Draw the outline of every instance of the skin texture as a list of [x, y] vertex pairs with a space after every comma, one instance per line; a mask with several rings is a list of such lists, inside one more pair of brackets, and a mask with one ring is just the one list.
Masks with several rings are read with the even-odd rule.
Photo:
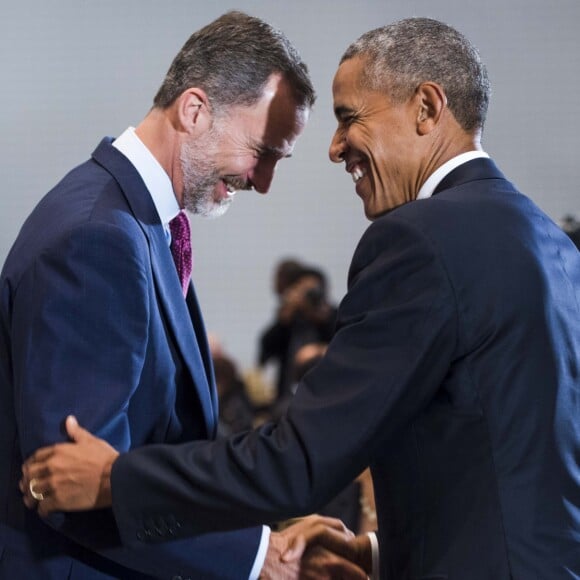
[[[278, 161], [291, 156], [294, 146], [308, 119], [309, 110], [297, 107], [288, 84], [280, 75], [271, 75], [257, 104], [249, 106], [230, 106], [226, 113], [215, 114], [204, 92], [196, 88], [188, 89], [167, 109], [153, 109], [136, 129], [136, 133], [154, 155], [170, 177], [179, 205], [191, 212], [214, 218], [224, 213], [233, 200], [231, 189], [255, 190], [263, 194], [268, 193]], [[58, 508], [69, 492], [78, 491], [71, 510], [84, 509], [83, 506], [104, 507], [111, 505], [110, 477], [112, 465], [119, 454], [109, 445], [95, 438], [80, 428], [72, 417], [66, 422], [70, 438], [79, 445], [67, 444], [66, 452], [72, 462], [81, 468], [74, 475], [67, 472], [65, 456], [60, 456], [57, 447], [39, 451], [31, 461], [49, 462], [38, 469], [25, 467], [21, 487], [26, 505], [43, 516]], [[276, 579], [323, 576], [326, 569], [330, 577], [359, 579], [367, 575], [353, 560], [355, 552], [343, 546], [354, 536], [338, 519], [316, 517], [308, 518], [280, 533], [272, 532], [261, 577]], [[339, 546], [345, 556], [323, 547], [324, 543], [332, 547]], [[88, 450], [78, 453], [80, 446], [88, 445]], [[90, 481], [95, 482], [95, 486], [83, 485]]]
[[[112, 501], [110, 479], [112, 466], [119, 453], [105, 441], [95, 437], [78, 425], [77, 419], [70, 415], [66, 421], [66, 430], [72, 442], [39, 449], [23, 466], [23, 477], [20, 484], [25, 504], [31, 509], [36, 508], [40, 516], [46, 516], [66, 503], [66, 511], [109, 507]], [[365, 580], [371, 568], [370, 544], [366, 536], [357, 537], [338, 519], [314, 515], [304, 518], [280, 532], [272, 532], [265, 561], [260, 576], [264, 580], [281, 580], [297, 578], [312, 579], [325, 579]], [[40, 502], [32, 496], [31, 486], [35, 494], [42, 494], [43, 498]]]
[[408, 100], [400, 103], [393, 101], [384, 91], [372, 90], [362, 85], [361, 76], [365, 63], [363, 58], [355, 57], [341, 64], [334, 78], [333, 87], [334, 110], [338, 126], [330, 144], [329, 155], [332, 162], [339, 163], [344, 162], [346, 171], [350, 173], [361, 171], [363, 175], [356, 183], [355, 190], [363, 203], [365, 214], [370, 220], [416, 198], [420, 188], [430, 174], [446, 161], [463, 152], [480, 148], [478, 133], [468, 134], [462, 129], [446, 107], [446, 99], [443, 89], [435, 83], [430, 82], [422, 83]]
[[291, 156], [295, 143], [307, 123], [310, 110], [297, 107], [287, 81], [276, 73], [268, 81], [258, 102], [250, 106], [234, 105], [218, 114], [213, 110], [205, 92], [198, 88], [189, 88], [167, 109], [153, 109], [136, 129], [136, 133], [157, 159], [170, 177], [179, 205], [191, 212], [213, 217], [223, 214], [233, 198], [228, 195], [227, 186], [235, 190], [254, 190], [263, 194], [269, 191], [277, 164], [280, 160]]
[[[334, 109], [338, 124], [329, 152], [332, 161], [345, 164], [347, 172], [363, 173], [355, 188], [363, 203], [365, 214], [372, 219], [416, 198], [421, 186], [429, 175], [449, 159], [464, 152], [479, 149], [479, 131], [465, 132], [447, 108], [445, 92], [438, 84], [430, 82], [421, 83], [407, 101], [396, 103], [385, 93], [363, 87], [360, 80], [365, 61], [359, 56], [340, 64], [333, 85]], [[59, 444], [39, 450], [26, 462], [21, 487], [27, 505], [45, 515], [56, 509], [70, 511], [111, 505], [110, 474], [117, 453], [105, 443], [68, 421], [67, 426], [72, 443]], [[289, 154], [306, 120], [297, 110], [284, 122], [268, 123], [263, 116], [274, 118], [288, 113], [288, 100], [284, 96], [285, 87], [276, 85], [283, 92], [279, 100], [273, 98], [262, 103], [262, 117], [247, 117], [231, 139], [220, 144], [221, 153], [215, 160], [222, 176], [212, 191], [215, 201], [222, 197], [228, 176], [240, 177], [264, 194], [268, 190], [277, 160]], [[186, 91], [171, 111], [151, 113], [164, 116], [156, 126], [152, 117], [137, 132], [154, 153], [156, 146], [164, 143], [165, 129], [175, 126], [172, 143], [161, 148], [159, 159], [171, 178], [180, 201], [184, 193], [183, 173], [178, 153], [165, 158], [162, 154], [180, 151], [185, 140], [205, 134], [211, 126], [211, 116], [200, 93]], [[354, 543], [342, 542], [340, 549], [333, 544], [333, 551], [341, 557], [345, 557], [370, 571], [370, 547], [365, 537], [359, 537]], [[29, 485], [34, 478], [34, 490], [43, 494], [46, 498], [38, 503], [31, 497]], [[245, 160], [238, 165], [232, 162], [237, 156]], [[277, 561], [270, 552], [270, 561]], [[277, 551], [274, 541], [271, 550]]]

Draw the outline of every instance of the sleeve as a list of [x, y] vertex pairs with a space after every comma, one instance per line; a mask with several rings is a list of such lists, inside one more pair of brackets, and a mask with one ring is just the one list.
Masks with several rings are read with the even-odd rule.
[[277, 321], [264, 331], [260, 338], [260, 348], [258, 360], [259, 364], [263, 365], [271, 359], [277, 357], [282, 357], [288, 348], [290, 337], [290, 326]]
[[[146, 348], [149, 313], [149, 286], [151, 275], [146, 244], [123, 229], [109, 225], [90, 223], [77, 230], [37, 258], [21, 282], [14, 297], [12, 325], [16, 411], [22, 456], [26, 457], [38, 447], [64, 440], [61, 421], [70, 413], [121, 452], [129, 451], [132, 443], [128, 416], [130, 400], [139, 383]], [[210, 578], [239, 578], [241, 569], [250, 572], [262, 534], [261, 528], [198, 537], [143, 549], [128, 549], [122, 546], [111, 510], [101, 510], [96, 512], [56, 514], [47, 521], [50, 526], [104, 558], [131, 569], [161, 577], [177, 575]], [[227, 551], [229, 562], [220, 557]]]
[[380, 572], [380, 560], [379, 545], [377, 536], [375, 532], [367, 532], [371, 546], [371, 550], [372, 566], [371, 573], [369, 579], [372, 580], [380, 580], [379, 574]]
[[64, 439], [60, 424], [68, 413], [74, 413], [121, 452], [130, 449], [131, 441], [127, 412], [132, 394], [138, 385], [146, 348], [149, 308], [145, 250], [128, 234], [119, 228], [103, 224], [87, 224], [62, 239], [49, 250], [38, 256], [18, 286], [14, 299], [12, 325], [14, 373], [16, 408], [22, 454], [25, 458], [38, 447]]
[[[113, 509], [124, 541], [131, 544], [147, 517], [172, 515], [180, 521], [180, 534], [193, 534], [291, 517], [314, 511], [360, 473], [402, 427], [406, 426], [431, 400], [447, 371], [456, 346], [457, 324], [455, 297], [443, 263], [430, 240], [417, 227], [390, 216], [371, 225], [360, 242], [351, 265], [348, 292], [340, 305], [336, 332], [322, 361], [303, 379], [286, 415], [277, 424], [267, 424], [254, 431], [209, 444], [195, 443], [176, 447], [156, 446], [121, 455], [112, 468]], [[139, 481], [139, 494], [132, 493], [133, 481]]]

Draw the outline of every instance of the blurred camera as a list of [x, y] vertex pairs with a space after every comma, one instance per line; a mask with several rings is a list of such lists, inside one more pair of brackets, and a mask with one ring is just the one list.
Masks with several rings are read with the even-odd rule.
[[324, 300], [324, 294], [322, 288], [318, 287], [308, 289], [305, 293], [304, 296], [305, 301], [312, 307], [317, 307], [321, 306]]

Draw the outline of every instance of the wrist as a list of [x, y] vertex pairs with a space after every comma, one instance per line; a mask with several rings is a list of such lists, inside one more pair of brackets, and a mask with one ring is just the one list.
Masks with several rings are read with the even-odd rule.
[[119, 455], [118, 452], [104, 467], [101, 476], [98, 495], [95, 507], [99, 508], [110, 507], [112, 504], [112, 498], [111, 477], [113, 465]]
[[354, 538], [353, 542], [355, 542], [356, 548], [356, 564], [366, 572], [370, 576], [373, 572], [372, 544], [368, 534], [363, 534]]

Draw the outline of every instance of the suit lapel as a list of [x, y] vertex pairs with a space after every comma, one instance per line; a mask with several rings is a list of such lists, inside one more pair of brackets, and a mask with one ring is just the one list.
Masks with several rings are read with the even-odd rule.
[[208, 391], [211, 401], [211, 408], [213, 412], [213, 426], [214, 430], [209, 432], [213, 438], [217, 434], [218, 412], [218, 400], [213, 367], [205, 326], [203, 320], [193, 284], [191, 284], [186, 298], [186, 303], [196, 336], [200, 354], [205, 370], [205, 376], [209, 384]]
[[193, 287], [189, 289], [187, 304], [184, 300], [179, 281], [163, 229], [148, 190], [134, 167], [121, 153], [111, 146], [112, 140], [107, 138], [102, 141], [93, 154], [93, 158], [113, 176], [121, 188], [134, 214], [149, 242], [152, 268], [157, 294], [183, 358], [196, 386], [209, 436], [215, 435], [217, 418], [217, 400], [210, 357], [203, 322]]
[[445, 190], [458, 186], [470, 181], [488, 179], [505, 179], [505, 177], [497, 167], [495, 163], [490, 159], [486, 158], [477, 158], [462, 164], [446, 175], [434, 190], [433, 195]]

